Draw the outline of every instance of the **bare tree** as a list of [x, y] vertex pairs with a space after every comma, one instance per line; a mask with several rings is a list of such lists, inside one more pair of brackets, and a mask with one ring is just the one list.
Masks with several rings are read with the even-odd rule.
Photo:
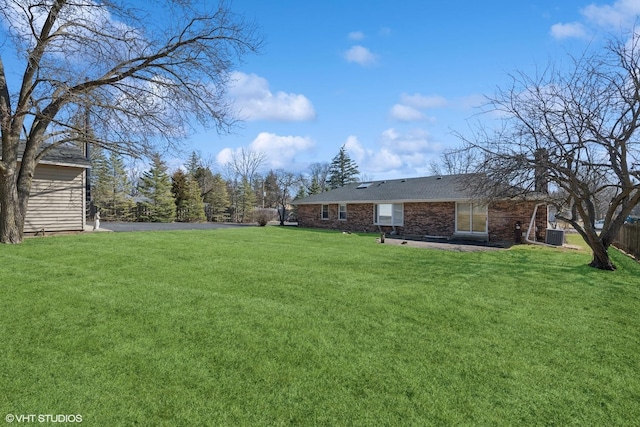
[[280, 225], [283, 225], [287, 218], [287, 208], [291, 199], [291, 191], [295, 184], [299, 183], [300, 177], [293, 173], [279, 169], [273, 172], [276, 178], [277, 186], [279, 190], [278, 197], [278, 210]]
[[[477, 191], [487, 190], [495, 196], [518, 195], [525, 196], [545, 189], [548, 183], [550, 192], [549, 200], [558, 210], [557, 218], [567, 221], [577, 230], [591, 248], [593, 255], [590, 265], [600, 269], [616, 269], [606, 252], [628, 215], [640, 199], [640, 40], [635, 32], [630, 40], [610, 39], [603, 50], [572, 59], [569, 73], [549, 66], [540, 76], [532, 77], [519, 73], [512, 76], [512, 85], [506, 89], [500, 90], [490, 100], [491, 111], [501, 113], [504, 125], [497, 131], [480, 130], [471, 138], [461, 137], [480, 160], [477, 170], [486, 173], [486, 180], [478, 181]], [[604, 216], [604, 226], [599, 234], [593, 224], [600, 214]], [[491, 181], [510, 185], [488, 185]]]
[[[219, 6], [188, 0], [139, 2], [134, 9], [127, 2], [116, 0], [96, 2], [92, 0], [0, 0], [0, 29], [5, 37], [0, 65], [0, 126], [2, 142], [2, 157], [0, 167], [0, 243], [18, 243], [22, 241], [24, 221], [34, 169], [48, 150], [77, 138], [84, 131], [70, 118], [81, 108], [88, 107], [94, 134], [86, 142], [119, 152], [134, 155], [145, 154], [150, 147], [171, 146], [184, 136], [195, 122], [213, 126], [220, 132], [226, 132], [234, 122], [231, 106], [224, 96], [227, 80], [234, 63], [250, 52], [258, 51], [262, 42], [254, 24], [246, 22], [223, 2]], [[15, 91], [9, 90], [13, 74], [6, 75], [3, 59], [9, 56], [26, 59]], [[158, 9], [168, 12], [158, 17]]]
[[[236, 222], [242, 222], [244, 218], [244, 212], [250, 208], [244, 200], [247, 200], [248, 192], [247, 188], [252, 189], [254, 181], [259, 170], [266, 161], [266, 154], [242, 147], [237, 151], [233, 152], [231, 159], [226, 164], [222, 165], [225, 178], [230, 188], [232, 210]], [[255, 203], [255, 194], [252, 199], [254, 199], [252, 203]]]
[[265, 153], [242, 147], [237, 151], [233, 152], [231, 159], [228, 164], [228, 168], [242, 181], [246, 181], [251, 185], [256, 177], [256, 175], [260, 168], [265, 164], [267, 157]]
[[428, 167], [433, 175], [444, 175], [465, 174], [474, 173], [478, 165], [477, 154], [474, 150], [470, 150], [466, 148], [459, 148], [449, 149], [444, 151], [439, 162], [434, 161]]
[[304, 177], [304, 184], [306, 189], [309, 193], [314, 194], [319, 193], [325, 191], [327, 187], [327, 183], [329, 176], [330, 163], [326, 162], [319, 162], [317, 163], [313, 163], [309, 165], [309, 174], [308, 178]]

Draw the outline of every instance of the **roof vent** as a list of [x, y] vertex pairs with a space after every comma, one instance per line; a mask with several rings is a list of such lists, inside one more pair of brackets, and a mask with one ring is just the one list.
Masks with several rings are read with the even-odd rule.
[[401, 181], [402, 183], [406, 182], [406, 179], [402, 179]]
[[363, 189], [367, 188], [372, 185], [372, 182], [362, 182], [355, 188], [359, 189]]

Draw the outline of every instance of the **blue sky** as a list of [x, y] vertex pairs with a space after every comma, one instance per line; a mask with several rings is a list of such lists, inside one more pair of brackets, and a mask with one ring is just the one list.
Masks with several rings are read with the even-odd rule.
[[260, 54], [246, 57], [233, 74], [229, 95], [243, 120], [230, 134], [219, 135], [213, 130], [201, 130], [188, 138], [180, 158], [167, 159], [172, 168], [178, 167], [194, 149], [204, 158], [218, 162], [212, 166], [218, 169], [240, 148], [262, 152], [268, 157], [263, 172], [277, 168], [303, 173], [311, 162], [330, 162], [344, 144], [366, 179], [382, 179], [422, 176], [430, 173], [429, 163], [439, 160], [443, 150], [461, 144], [452, 131], [469, 134], [469, 124], [478, 120], [478, 106], [499, 87], [508, 87], [508, 74], [519, 70], [531, 75], [552, 61], [566, 61], [568, 53], [580, 54], [589, 46], [597, 46], [610, 34], [618, 35], [632, 26], [640, 14], [640, 0], [582, 1], [578, 0], [464, 1], [399, 0], [395, 2], [372, 0], [315, 1], [283, 0], [233, 0], [231, 7], [259, 25], [267, 43]]
[[248, 57], [234, 76], [236, 82], [230, 93], [246, 119], [231, 135], [199, 134], [190, 139], [191, 147], [223, 164], [233, 151], [243, 147], [267, 153], [269, 167], [301, 172], [312, 162], [329, 162], [343, 144], [368, 179], [421, 176], [429, 173], [429, 163], [439, 158], [442, 150], [460, 144], [451, 130], [466, 133], [485, 96], [508, 84], [508, 73], [519, 70], [531, 75], [551, 61], [566, 61], [566, 52], [578, 53], [606, 37], [632, 25], [640, 10], [640, 1], [592, 2], [575, 0], [541, 1], [436, 2], [432, 1], [326, 1], [316, 2], [235, 0], [233, 9], [258, 22], [268, 42], [261, 55]]

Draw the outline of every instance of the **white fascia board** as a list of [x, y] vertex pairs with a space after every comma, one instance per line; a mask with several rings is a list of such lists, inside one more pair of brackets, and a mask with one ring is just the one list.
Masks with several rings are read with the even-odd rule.
[[41, 160], [38, 164], [55, 166], [68, 167], [70, 167], [82, 169], [91, 169], [91, 166], [87, 165], [81, 165], [73, 163], [60, 162], [52, 161]]

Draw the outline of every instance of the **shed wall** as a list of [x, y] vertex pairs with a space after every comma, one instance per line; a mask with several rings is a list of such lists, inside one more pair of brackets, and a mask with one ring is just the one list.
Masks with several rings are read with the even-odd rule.
[[85, 178], [84, 169], [80, 168], [45, 165], [37, 165], [35, 172], [25, 222], [24, 233], [34, 233], [43, 229], [47, 231], [83, 231], [85, 224]]

